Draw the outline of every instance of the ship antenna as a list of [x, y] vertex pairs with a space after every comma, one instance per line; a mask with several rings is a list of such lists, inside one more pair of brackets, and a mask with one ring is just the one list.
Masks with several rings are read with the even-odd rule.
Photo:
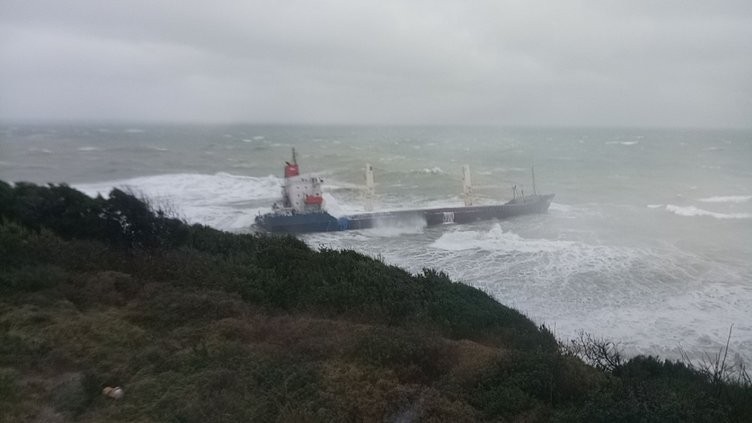
[[294, 146], [292, 149], [292, 163], [295, 165], [297, 165], [296, 156], [296, 152]]
[[532, 182], [534, 195], [537, 195], [536, 188], [535, 176], [534, 167], [534, 160], [531, 165]]

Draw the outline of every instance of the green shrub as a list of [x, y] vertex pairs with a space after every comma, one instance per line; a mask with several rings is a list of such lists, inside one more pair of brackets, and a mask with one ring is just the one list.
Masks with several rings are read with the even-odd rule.
[[14, 366], [17, 368], [24, 368], [31, 367], [47, 355], [53, 347], [40, 338], [24, 337], [7, 332], [9, 331], [0, 330], [0, 366]]
[[100, 382], [101, 377], [90, 372], [83, 373], [74, 373], [68, 374], [58, 383], [53, 388], [51, 394], [51, 403], [55, 409], [73, 417], [79, 416], [87, 410], [95, 400], [101, 396], [102, 388], [107, 384]]
[[446, 347], [434, 337], [427, 336], [421, 332], [415, 331], [390, 330], [375, 328], [356, 341], [352, 357], [367, 364], [392, 369], [397, 373], [402, 381], [414, 383], [425, 383], [438, 378], [452, 366]]
[[18, 381], [18, 372], [12, 369], [0, 367], [0, 405], [9, 406], [13, 404], [13, 402], [17, 401], [19, 396]]
[[24, 404], [20, 403], [22, 399], [19, 383], [19, 375], [16, 370], [2, 367], [0, 367], [0, 423], [19, 421], [25, 410]]
[[[0, 369], [0, 410], [13, 421], [44, 414], [25, 414], [20, 391], [36, 389], [37, 411], [52, 404], [69, 418], [84, 421], [209, 421], [221, 418], [228, 421], [370, 420], [401, 419], [546, 421], [749, 421], [752, 414], [752, 389], [748, 381], [716, 378], [689, 365], [647, 357], [614, 361], [610, 342], [583, 344], [601, 346], [601, 369], [586, 366], [573, 351], [559, 349], [552, 334], [515, 310], [503, 306], [483, 291], [450, 280], [446, 274], [427, 269], [417, 276], [352, 251], [314, 250], [292, 236], [241, 235], [226, 233], [199, 225], [187, 226], [128, 193], [115, 190], [106, 198], [89, 198], [64, 185], [0, 184], [0, 366], [13, 366], [12, 370]], [[124, 385], [127, 398], [117, 403], [100, 397], [103, 385]], [[22, 384], [19, 379], [39, 371], [60, 383]]]
[[32, 266], [28, 265], [14, 269], [9, 269], [5, 272], [0, 273], [0, 295], [6, 295], [19, 292], [31, 292], [54, 287], [66, 281], [68, 276], [66, 271], [57, 266], [45, 264], [40, 264]]

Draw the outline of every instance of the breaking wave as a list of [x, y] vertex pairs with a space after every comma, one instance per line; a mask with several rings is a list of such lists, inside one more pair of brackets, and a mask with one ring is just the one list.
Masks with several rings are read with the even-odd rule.
[[571, 205], [562, 204], [560, 203], [552, 202], [550, 205], [549, 210], [553, 211], [566, 213], [567, 212], [571, 212], [573, 208]]
[[412, 173], [433, 174], [435, 175], [440, 174], [444, 174], [445, 172], [444, 170], [437, 166], [430, 168], [425, 168], [418, 170], [413, 170]]
[[680, 216], [693, 217], [700, 216], [711, 217], [718, 219], [747, 219], [752, 218], [752, 214], [748, 213], [720, 213], [706, 210], [693, 206], [687, 206], [683, 207], [669, 204], [664, 208], [668, 211]]
[[427, 225], [425, 218], [421, 216], [416, 216], [397, 221], [390, 219], [381, 220], [377, 219], [374, 223], [374, 227], [363, 231], [366, 234], [377, 237], [395, 237], [403, 235], [423, 233]]
[[717, 196], [699, 199], [698, 201], [708, 203], [743, 203], [752, 200], [752, 195], [736, 195], [732, 196]]
[[569, 241], [554, 241], [542, 239], [524, 239], [518, 235], [512, 232], [504, 232], [499, 224], [495, 224], [488, 232], [470, 231], [459, 231], [447, 232], [429, 246], [448, 251], [457, 251], [473, 249], [478, 249], [490, 251], [518, 252], [525, 253], [552, 252], [560, 251], [569, 248], [573, 243]]
[[379, 234], [360, 231], [356, 234], [324, 234], [308, 240], [312, 244], [354, 249], [373, 256], [382, 255], [388, 262], [418, 273], [426, 265], [445, 271], [452, 277], [484, 290], [505, 304], [520, 309], [536, 321], [552, 325], [562, 340], [574, 337], [580, 329], [593, 333], [605, 333], [622, 344], [628, 354], [649, 353], [678, 357], [689, 347], [693, 354], [717, 351], [730, 324], [736, 322], [732, 351], [749, 351], [752, 326], [740, 323], [749, 320], [748, 302], [752, 295], [752, 287], [728, 282], [745, 280], [749, 275], [737, 269], [727, 269], [713, 261], [669, 244], [645, 248], [626, 245], [611, 245], [570, 240], [526, 238], [497, 224], [473, 228], [448, 228], [424, 248], [417, 248], [403, 238], [386, 249], [377, 240]]
[[[261, 177], [240, 176], [221, 172], [213, 175], [199, 174], [167, 174], [88, 184], [79, 184], [74, 187], [91, 196], [101, 195], [106, 196], [114, 188], [124, 189], [144, 196], [160, 207], [164, 207], [190, 223], [204, 224], [218, 229], [235, 231], [250, 227], [253, 223], [256, 215], [269, 210], [271, 203], [280, 196], [281, 179], [275, 176]], [[262, 199], [265, 207], [254, 207], [249, 202]]]
[[46, 148], [41, 148], [33, 147], [28, 149], [29, 152], [34, 153], [50, 154], [54, 154], [55, 153], [51, 150]]
[[630, 146], [634, 145], [639, 144], [639, 141], [609, 141], [604, 144], [609, 145], [619, 145]]

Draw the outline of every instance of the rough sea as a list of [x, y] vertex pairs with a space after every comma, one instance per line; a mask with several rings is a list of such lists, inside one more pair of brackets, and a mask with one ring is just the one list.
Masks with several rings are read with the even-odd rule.
[[642, 353], [677, 359], [684, 354], [696, 360], [716, 356], [732, 328], [729, 356], [752, 363], [752, 130], [461, 127], [229, 126], [118, 126], [114, 125], [66, 126], [0, 125], [0, 180], [66, 183], [92, 195], [105, 194], [113, 187], [127, 187], [188, 221], [236, 232], [248, 232], [256, 214], [266, 212], [279, 197], [283, 164], [295, 146], [301, 170], [325, 178], [327, 207], [334, 215], [363, 210], [363, 172], [366, 162], [374, 165], [378, 210], [461, 204], [461, 166], [470, 164], [477, 204], [509, 200], [513, 184], [531, 193], [530, 166], [535, 165], [538, 192], [557, 194], [548, 214], [459, 226], [425, 227], [419, 222], [361, 231], [302, 236], [310, 246], [354, 249], [416, 273], [426, 267], [443, 270], [454, 279], [477, 287], [552, 329], [560, 339], [570, 339], [582, 331], [617, 342], [627, 355]]

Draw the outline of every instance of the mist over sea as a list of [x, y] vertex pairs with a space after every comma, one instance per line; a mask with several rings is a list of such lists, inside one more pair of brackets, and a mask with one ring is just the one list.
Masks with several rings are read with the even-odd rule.
[[538, 192], [557, 194], [548, 214], [471, 225], [425, 228], [418, 222], [363, 231], [307, 235], [302, 238], [313, 247], [349, 248], [374, 256], [413, 272], [429, 266], [447, 272], [452, 278], [480, 288], [552, 329], [559, 338], [568, 339], [581, 330], [618, 342], [627, 354], [646, 353], [674, 359], [685, 353], [694, 358], [719, 352], [732, 324], [731, 352], [752, 363], [752, 131], [748, 130], [441, 127], [213, 126], [64, 126], [0, 125], [0, 180], [67, 183], [91, 195], [116, 187], [128, 187], [189, 221], [231, 231], [248, 232], [256, 214], [266, 212], [280, 195], [282, 167], [295, 146], [301, 170], [325, 178], [327, 206], [334, 215], [363, 210], [360, 186], [366, 161], [375, 167], [379, 210], [461, 204], [461, 165], [470, 164], [477, 204], [509, 200], [513, 184], [531, 193], [530, 164], [535, 163]]

